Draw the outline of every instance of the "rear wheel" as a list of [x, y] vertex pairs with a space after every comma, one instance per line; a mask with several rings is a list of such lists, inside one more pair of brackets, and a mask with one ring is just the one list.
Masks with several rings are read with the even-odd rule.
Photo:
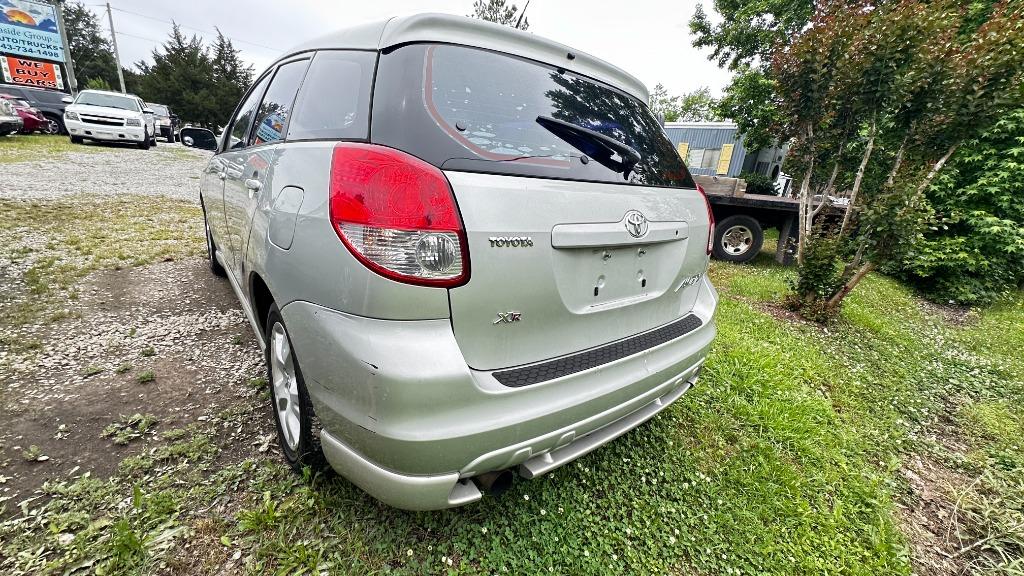
[[750, 216], [742, 215], [734, 215], [726, 218], [716, 224], [715, 237], [713, 245], [713, 253], [716, 258], [737, 263], [747, 262], [755, 257], [760, 251], [763, 244], [763, 231], [758, 221]]
[[326, 465], [319, 437], [319, 423], [315, 415], [285, 324], [277, 307], [274, 303], [269, 310], [266, 325], [266, 360], [271, 390], [271, 401], [280, 444], [285, 458], [294, 469], [301, 470], [305, 465], [315, 470], [323, 469]]

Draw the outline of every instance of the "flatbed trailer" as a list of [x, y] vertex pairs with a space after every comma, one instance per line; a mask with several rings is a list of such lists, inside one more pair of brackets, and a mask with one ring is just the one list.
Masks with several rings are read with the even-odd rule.
[[[745, 183], [742, 179], [708, 176], [693, 176], [706, 192], [716, 222], [713, 255], [718, 259], [739, 263], [750, 261], [760, 252], [763, 242], [764, 229], [775, 228], [779, 230], [779, 240], [774, 258], [780, 263], [789, 264], [793, 259], [799, 234], [798, 218], [800, 200], [795, 198], [745, 193]], [[826, 211], [842, 213], [842, 207], [831, 207]]]

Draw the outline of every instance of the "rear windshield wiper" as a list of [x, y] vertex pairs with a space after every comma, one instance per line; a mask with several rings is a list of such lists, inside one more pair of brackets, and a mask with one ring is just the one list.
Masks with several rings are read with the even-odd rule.
[[[631, 171], [641, 159], [640, 154], [633, 148], [615, 139], [590, 129], [548, 116], [541, 115], [536, 118], [537, 123], [580, 151], [607, 167], [623, 174], [624, 179], [628, 179]], [[614, 159], [612, 155], [617, 155], [620, 159]]]

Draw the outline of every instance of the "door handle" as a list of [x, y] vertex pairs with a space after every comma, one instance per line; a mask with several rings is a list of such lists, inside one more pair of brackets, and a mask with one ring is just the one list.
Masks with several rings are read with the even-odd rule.
[[260, 190], [262, 186], [261, 182], [258, 180], [249, 178], [251, 179], [246, 179], [244, 183], [247, 189], [252, 193]]

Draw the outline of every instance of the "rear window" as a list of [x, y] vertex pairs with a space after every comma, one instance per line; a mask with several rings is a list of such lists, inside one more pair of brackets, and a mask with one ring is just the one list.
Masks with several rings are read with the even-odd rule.
[[[547, 65], [489, 51], [459, 46], [418, 44], [406, 46], [381, 56], [374, 95], [371, 141], [405, 150], [445, 169], [653, 186], [695, 188], [694, 181], [657, 120], [642, 101], [598, 81]], [[542, 120], [552, 119], [604, 135], [639, 152], [640, 159], [626, 175], [614, 166], [593, 160], [592, 140], [558, 129], [559, 124]]]

